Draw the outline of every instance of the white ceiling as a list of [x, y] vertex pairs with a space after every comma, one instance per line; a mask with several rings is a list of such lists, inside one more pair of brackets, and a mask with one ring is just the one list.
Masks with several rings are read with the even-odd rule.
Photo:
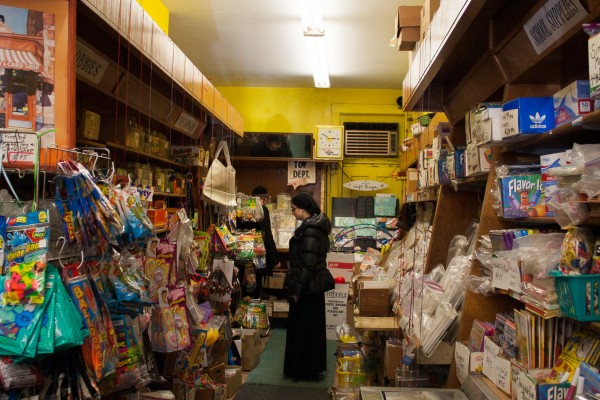
[[[212, 83], [217, 86], [266, 87], [314, 87], [313, 79], [302, 30], [299, 0], [161, 0], [170, 12], [169, 36]], [[401, 52], [388, 45], [394, 33], [395, 14], [399, 5], [421, 5], [425, 0], [323, 0], [323, 13], [331, 88], [347, 88], [400, 89], [408, 67], [408, 52]]]

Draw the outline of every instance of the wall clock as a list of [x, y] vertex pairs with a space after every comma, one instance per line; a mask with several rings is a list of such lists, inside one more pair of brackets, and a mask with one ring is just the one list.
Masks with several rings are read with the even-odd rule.
[[318, 125], [317, 129], [315, 158], [318, 159], [339, 160], [343, 160], [344, 132], [344, 126], [334, 126]]

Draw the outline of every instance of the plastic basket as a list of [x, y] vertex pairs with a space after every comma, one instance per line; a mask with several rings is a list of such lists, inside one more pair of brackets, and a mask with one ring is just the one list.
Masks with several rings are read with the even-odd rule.
[[338, 360], [338, 367], [336, 371], [338, 379], [338, 387], [359, 387], [367, 382], [368, 374], [364, 372], [358, 372], [359, 371], [364, 371], [364, 364], [360, 357], [343, 357]]
[[600, 275], [572, 275], [570, 276], [559, 276], [555, 277], [555, 283], [559, 303], [562, 315], [571, 318], [584, 322], [595, 321], [600, 321]]

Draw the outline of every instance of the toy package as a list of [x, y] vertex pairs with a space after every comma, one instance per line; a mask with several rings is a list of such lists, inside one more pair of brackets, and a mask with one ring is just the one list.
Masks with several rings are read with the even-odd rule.
[[593, 234], [585, 228], [575, 227], [569, 229], [563, 241], [561, 248], [561, 256], [559, 266], [560, 271], [566, 275], [577, 275], [589, 273], [592, 265], [592, 260], [594, 248]]
[[32, 303], [33, 304], [43, 304], [44, 298], [46, 260], [50, 230], [48, 211], [44, 210], [9, 218], [7, 222], [6, 233], [5, 262], [7, 279], [5, 281], [5, 290], [2, 303], [11, 305]]
[[499, 188], [501, 192], [503, 217], [508, 218], [544, 217], [546, 208], [544, 200], [541, 178], [539, 173], [515, 175], [507, 176], [499, 179]]

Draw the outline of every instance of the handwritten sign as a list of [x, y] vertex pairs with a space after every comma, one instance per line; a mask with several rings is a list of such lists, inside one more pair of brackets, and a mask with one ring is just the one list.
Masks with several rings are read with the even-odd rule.
[[501, 121], [501, 129], [503, 137], [509, 137], [519, 134], [518, 109], [514, 109], [512, 110], [507, 110], [502, 112]]
[[382, 182], [370, 180], [355, 180], [357, 181], [352, 181], [344, 183], [343, 186], [346, 188], [357, 191], [374, 191], [383, 189], [388, 187], [388, 185]]
[[503, 391], [508, 394], [512, 393], [511, 392], [511, 362], [505, 358], [497, 356], [495, 357], [493, 366], [494, 372], [494, 383]]
[[288, 164], [288, 185], [295, 185], [293, 184], [300, 180], [301, 184], [299, 186], [307, 184], [312, 184], [316, 183], [316, 166], [315, 162], [297, 161], [289, 161]]
[[35, 155], [35, 150], [37, 143], [37, 136], [32, 133], [17, 133], [12, 132], [0, 134], [0, 140], [2, 152], [2, 164], [7, 168], [22, 168], [33, 167]]
[[528, 37], [536, 53], [540, 54], [561, 38], [564, 34], [577, 25], [583, 20], [588, 13], [581, 5], [578, 0], [571, 0], [567, 1], [559, 0], [548, 0], [523, 26]]
[[346, 322], [346, 312], [347, 308], [349, 284], [336, 284], [336, 288], [325, 293], [326, 329], [326, 338], [329, 340], [337, 340], [336, 331], [336, 327]]
[[470, 354], [469, 371], [470, 373], [474, 373], [481, 374], [483, 369], [484, 352], [473, 352]]
[[537, 396], [537, 382], [524, 371], [520, 369], [513, 366], [512, 371], [512, 398], [515, 400], [536, 400]]
[[497, 258], [493, 267], [492, 286], [499, 289], [511, 290], [517, 293], [521, 293], [521, 279], [519, 265], [517, 260]]
[[493, 342], [487, 335], [484, 339], [484, 351], [483, 370], [483, 374], [487, 376], [490, 380], [494, 381], [495, 372], [494, 365], [495, 360], [496, 356], [500, 353], [500, 347]]
[[465, 381], [468, 375], [469, 371], [469, 364], [470, 354], [469, 350], [466, 345], [460, 342], [456, 342], [455, 347], [455, 361], [457, 378], [461, 384]]
[[600, 93], [600, 35], [597, 35], [589, 39], [588, 44], [589, 75], [590, 85], [590, 94], [592, 98], [597, 97]]

